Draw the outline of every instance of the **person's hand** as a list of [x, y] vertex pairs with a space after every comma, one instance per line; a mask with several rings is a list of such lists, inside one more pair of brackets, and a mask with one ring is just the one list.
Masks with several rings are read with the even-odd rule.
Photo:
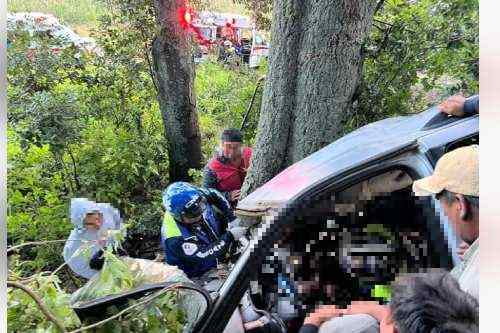
[[463, 241], [462, 241], [457, 250], [457, 253], [460, 259], [463, 260], [465, 252], [469, 249], [470, 245], [467, 243]]
[[231, 203], [232, 202], [239, 200], [241, 191], [239, 190], [233, 190], [235, 191], [231, 191], [229, 195]]
[[228, 228], [230, 229], [236, 227], [240, 227], [241, 221], [239, 218], [235, 218], [235, 219], [228, 223]]
[[464, 110], [464, 106], [466, 99], [465, 97], [459, 94], [452, 96], [447, 99], [438, 105], [438, 107], [439, 111], [447, 114], [459, 117], [463, 117], [465, 115]]
[[368, 314], [376, 319], [380, 322], [389, 315], [389, 307], [381, 305], [376, 301], [353, 301], [343, 313], [343, 314], [347, 315], [360, 314]]
[[331, 319], [337, 317], [341, 316], [346, 309], [339, 309], [334, 305], [324, 305], [326, 306], [321, 306], [312, 313], [307, 316], [304, 321], [304, 325], [309, 324], [319, 327], [322, 323]]
[[235, 227], [228, 229], [228, 230], [233, 236], [235, 240], [237, 240], [244, 236], [245, 236], [246, 232], [247, 232], [247, 228], [245, 227]]
[[104, 264], [104, 251], [101, 249], [93, 255], [89, 262], [89, 267], [92, 269], [97, 270], [101, 270]]

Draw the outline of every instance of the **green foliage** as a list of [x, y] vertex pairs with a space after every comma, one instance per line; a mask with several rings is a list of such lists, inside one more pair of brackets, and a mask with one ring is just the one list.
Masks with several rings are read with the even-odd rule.
[[[7, 310], [8, 332], [40, 332], [55, 333], [60, 332], [52, 321], [48, 321], [35, 302], [27, 293], [19, 289], [9, 289], [7, 295]], [[32, 290], [36, 290], [36, 293], [50, 312], [68, 329], [75, 329], [81, 324], [75, 312], [70, 308], [69, 303], [70, 295], [63, 291], [60, 287], [60, 282], [56, 275], [45, 276], [41, 274], [36, 274], [26, 286]]]
[[[68, 217], [69, 198], [79, 196], [102, 202], [108, 202], [118, 208], [126, 221], [131, 223], [130, 237], [135, 240], [154, 239], [153, 247], [144, 243], [153, 253], [157, 242], [163, 208], [161, 202], [161, 192], [168, 184], [168, 154], [163, 125], [156, 97], [156, 91], [150, 72], [150, 46], [154, 31], [154, 12], [151, 2], [144, 0], [123, 1], [107, 0], [106, 4], [111, 10], [99, 18], [99, 25], [91, 32], [104, 52], [102, 57], [83, 53], [73, 47], [53, 51], [57, 41], [42, 34], [31, 36], [21, 31], [9, 32], [10, 45], [8, 50], [9, 148], [9, 192], [8, 237], [11, 245], [27, 241], [65, 239], [72, 227]], [[204, 144], [203, 150], [206, 161], [211, 157], [217, 144], [220, 131], [229, 126], [239, 127], [259, 77], [265, 72], [265, 67], [258, 71], [244, 69], [233, 71], [215, 63], [208, 62], [197, 67], [196, 86], [200, 125]], [[22, 253], [24, 274], [43, 269], [53, 269], [61, 263], [61, 244], [37, 248], [23, 248]], [[259, 89], [247, 123], [245, 139], [250, 145], [255, 135], [262, 89]], [[201, 185], [201, 170], [191, 170], [197, 183]], [[139, 249], [131, 254], [142, 255], [145, 249]]]
[[[137, 307], [124, 315], [120, 320], [113, 320], [97, 328], [95, 332], [141, 332], [145, 331], [164, 332], [182, 332], [186, 319], [184, 310], [178, 306], [179, 295], [176, 291], [172, 290], [156, 298], [151, 302]], [[100, 274], [81, 289], [78, 295], [78, 300], [89, 300], [129, 290], [142, 284], [141, 275], [134, 275], [127, 265], [109, 250], [105, 250], [105, 262]], [[64, 291], [57, 276], [41, 273], [31, 276], [28, 283], [21, 283], [36, 293], [49, 311], [53, 314], [66, 329], [75, 329], [91, 323], [81, 322], [71, 307], [73, 297]], [[52, 321], [48, 321], [34, 301], [27, 293], [19, 289], [10, 288], [7, 297], [9, 332], [60, 332]], [[107, 312], [108, 317], [124, 308], [110, 307]], [[10, 280], [19, 280], [20, 276], [15, 273], [11, 273]], [[15, 267], [14, 272], [18, 271], [19, 262], [17, 260], [10, 265]], [[128, 307], [141, 301], [142, 299], [135, 301], [129, 301]]]
[[[227, 127], [240, 128], [242, 122], [255, 90], [258, 79], [266, 72], [266, 66], [254, 70], [243, 67], [238, 71], [234, 71], [227, 69], [222, 65], [215, 62], [204, 62], [197, 67], [197, 74], [195, 84], [202, 137], [202, 149], [205, 157], [211, 156], [219, 141], [219, 136], [223, 129]], [[257, 91], [254, 103], [248, 117], [244, 135], [246, 143], [252, 145], [255, 137], [259, 115], [263, 86], [262, 82]]]
[[419, 112], [437, 103], [447, 96], [459, 92], [469, 95], [478, 93], [478, 2], [474, 0], [442, 0], [438, 1], [428, 0], [410, 2], [403, 0], [385, 1], [383, 7], [375, 16], [371, 33], [365, 47], [365, 57], [363, 79], [354, 107], [354, 113], [350, 115], [345, 131], [349, 131], [364, 124], [390, 116]]
[[[8, 206], [7, 227], [9, 244], [16, 244], [34, 240], [65, 239], [71, 229], [67, 214], [68, 210], [67, 203], [64, 199], [65, 187], [61, 170], [57, 169], [48, 145], [39, 146], [30, 144], [23, 148], [20, 143], [19, 137], [10, 127], [7, 132], [8, 136], [7, 154], [8, 158]], [[24, 258], [28, 259], [22, 267], [22, 272], [29, 272], [44, 269], [55, 269], [62, 261], [60, 245], [52, 245], [41, 248], [24, 250]]]
[[105, 259], [104, 264], [100, 272], [96, 277], [92, 279], [73, 296], [74, 301], [83, 302], [109, 295], [118, 294], [122, 292], [130, 290], [136, 287], [134, 277], [131, 271], [126, 264], [111, 252], [111, 250], [106, 249], [103, 255]]
[[259, 29], [270, 30], [272, 22], [272, 14], [273, 0], [234, 0], [236, 4], [244, 5], [247, 10], [251, 12], [252, 16], [256, 23]]
[[207, 10], [225, 13], [233, 13], [243, 15], [248, 15], [250, 11], [246, 7], [245, 5], [236, 1], [230, 0], [193, 0], [189, 3], [194, 5], [197, 10]]

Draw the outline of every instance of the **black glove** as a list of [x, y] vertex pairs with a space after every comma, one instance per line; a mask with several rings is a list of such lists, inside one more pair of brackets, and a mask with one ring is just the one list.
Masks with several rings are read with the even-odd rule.
[[122, 247], [118, 247], [116, 251], [113, 251], [114, 254], [120, 257], [121, 256], [129, 256], [126, 250], [125, 251]]
[[[103, 250], [101, 249], [90, 259], [89, 266], [92, 269], [97, 270], [101, 270], [103, 266], [104, 262]], [[120, 247], [116, 249], [116, 251], [113, 249], [112, 253], [118, 256], [128, 256], [128, 254], [125, 250]]]
[[95, 254], [94, 254], [90, 260], [89, 265], [90, 268], [96, 270], [101, 270], [103, 266], [104, 262], [103, 250], [101, 249]]

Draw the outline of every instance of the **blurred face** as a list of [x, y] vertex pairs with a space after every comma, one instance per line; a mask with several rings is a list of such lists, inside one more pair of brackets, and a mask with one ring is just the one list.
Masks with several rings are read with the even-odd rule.
[[183, 223], [189, 225], [193, 225], [198, 223], [201, 222], [202, 218], [202, 215], [198, 215], [200, 216], [189, 218], [184, 216], [182, 219]]
[[95, 212], [87, 214], [84, 220], [84, 226], [89, 230], [98, 230], [101, 228], [103, 221], [103, 217], [101, 213], [97, 212]]
[[224, 156], [232, 161], [237, 161], [241, 160], [242, 152], [242, 143], [240, 142], [223, 142], [222, 145], [222, 152]]
[[445, 198], [441, 197], [439, 199], [441, 207], [444, 213], [452, 224], [456, 232], [463, 240], [469, 244], [471, 244], [478, 238], [479, 234], [479, 228], [477, 223], [467, 216], [471, 214], [470, 209], [470, 205], [468, 205], [463, 196], [458, 193], [455, 198], [451, 203]]

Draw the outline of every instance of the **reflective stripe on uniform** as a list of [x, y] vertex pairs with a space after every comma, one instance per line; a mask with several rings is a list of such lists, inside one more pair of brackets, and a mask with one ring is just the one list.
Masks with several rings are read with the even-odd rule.
[[181, 232], [175, 221], [173, 217], [170, 213], [166, 212], [164, 216], [161, 231], [162, 236], [164, 239], [181, 236]]

